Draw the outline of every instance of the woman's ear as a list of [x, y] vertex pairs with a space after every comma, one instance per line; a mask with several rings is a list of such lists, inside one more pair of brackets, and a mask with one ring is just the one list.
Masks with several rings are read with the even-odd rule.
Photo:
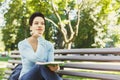
[[32, 26], [30, 26], [30, 32], [32, 30]]
[[30, 31], [30, 35], [33, 35], [33, 31], [31, 29]]

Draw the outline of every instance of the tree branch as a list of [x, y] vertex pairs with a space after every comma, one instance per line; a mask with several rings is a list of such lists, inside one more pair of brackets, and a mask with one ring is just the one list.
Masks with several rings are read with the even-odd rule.
[[45, 18], [46, 20], [50, 22], [55, 26], [58, 28], [58, 25], [52, 20], [46, 17]]
[[67, 39], [67, 32], [65, 28], [65, 26], [62, 22], [61, 18], [58, 13], [55, 7], [53, 0], [52, 0], [51, 4], [53, 9], [53, 11], [58, 19], [59, 23], [59, 26], [63, 35], [65, 43], [66, 42], [68, 42]]
[[83, 0], [80, 2], [82, 3], [77, 5], [78, 9], [77, 16], [77, 21], [76, 25], [75, 36], [79, 35], [78, 34], [78, 32], [80, 21], [80, 10], [83, 10], [81, 8], [83, 7], [84, 3], [84, 1]]
[[58, 13], [57, 12], [57, 11], [54, 4], [53, 0], [52, 0], [51, 4], [54, 12], [60, 23], [61, 25], [61, 19]]

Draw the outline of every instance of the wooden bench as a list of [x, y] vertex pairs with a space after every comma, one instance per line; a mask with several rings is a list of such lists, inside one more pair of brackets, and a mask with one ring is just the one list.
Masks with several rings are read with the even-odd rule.
[[[71, 76], [76, 76], [86, 78], [96, 79], [103, 80], [120, 80], [120, 48], [87, 48], [85, 49], [72, 49], [66, 50], [68, 49], [63, 49], [55, 50], [55, 60], [60, 61], [65, 61], [66, 63], [67, 64], [63, 65], [61, 70], [57, 72], [58, 74], [63, 75], [64, 78], [64, 75]], [[17, 51], [12, 51], [11, 56], [10, 55], [11, 59], [7, 62], [9, 62], [9, 65], [7, 66], [9, 69], [5, 71], [5, 79], [8, 79], [9, 76], [16, 64], [21, 63], [20, 56], [19, 52]], [[71, 79], [71, 80], [75, 80], [75, 79]], [[79, 79], [77, 79], [77, 80], [81, 80]], [[85, 78], [84, 80], [86, 80]]]

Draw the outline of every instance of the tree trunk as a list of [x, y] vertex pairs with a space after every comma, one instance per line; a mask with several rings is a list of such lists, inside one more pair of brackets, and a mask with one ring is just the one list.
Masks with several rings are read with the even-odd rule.
[[65, 43], [65, 48], [67, 49], [71, 49], [72, 43], [73, 42], [68, 42], [70, 43]]

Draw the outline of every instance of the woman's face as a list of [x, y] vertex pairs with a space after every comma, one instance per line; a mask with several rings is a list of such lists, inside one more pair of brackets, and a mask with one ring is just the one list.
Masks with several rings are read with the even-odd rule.
[[45, 30], [45, 22], [43, 18], [38, 16], [39, 17], [35, 17], [33, 21], [32, 26], [31, 25], [30, 30], [32, 31], [32, 35], [33, 34], [43, 35], [43, 34]]

